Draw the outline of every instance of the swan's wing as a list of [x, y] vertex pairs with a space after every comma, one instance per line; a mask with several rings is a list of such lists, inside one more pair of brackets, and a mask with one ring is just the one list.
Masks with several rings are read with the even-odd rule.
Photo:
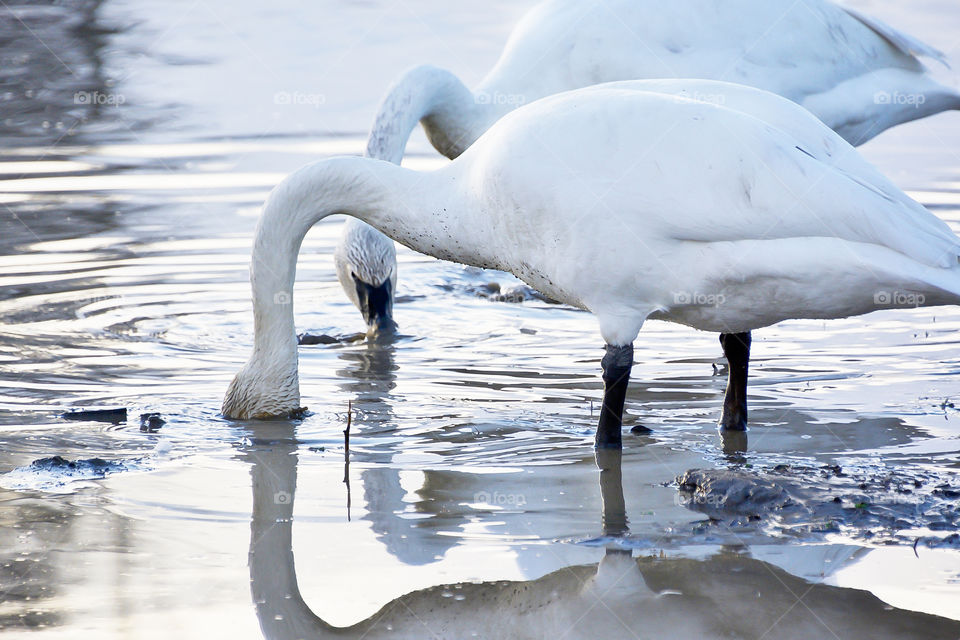
[[[719, 242], [808, 238], [832, 238], [887, 247], [928, 266], [954, 267], [960, 255], [960, 241], [945, 223], [912, 200], [863, 159], [856, 150], [807, 111], [792, 102], [761, 91], [709, 81], [687, 80], [600, 85], [547, 98], [503, 118], [477, 151], [479, 156], [525, 166], [517, 179], [490, 186], [491, 192], [506, 187], [512, 194], [523, 194], [525, 216], [542, 208], [544, 191], [534, 190], [528, 203], [526, 196], [531, 184], [555, 184], [569, 180], [570, 185], [557, 187], [548, 208], [569, 215], [581, 232], [594, 232], [582, 224], [594, 212], [598, 230], [616, 231], [621, 223], [630, 227], [626, 234], [646, 242], [666, 241]], [[688, 96], [709, 96], [726, 91], [724, 100], [711, 101]], [[687, 96], [673, 93], [685, 85]], [[543, 226], [547, 220], [537, 218], [532, 224]]]
[[782, 95], [803, 105], [853, 144], [861, 144], [892, 126], [949, 109], [960, 109], [960, 94], [931, 79], [916, 54], [944, 59], [935, 49], [877, 20], [824, 0], [675, 0], [666, 4], [657, 0], [606, 0], [600, 3], [577, 0], [546, 0], [531, 10], [514, 31], [498, 62], [477, 88], [486, 93], [508, 95], [527, 103], [552, 94], [605, 82], [649, 78], [712, 78], [753, 86]]
[[916, 57], [924, 56], [935, 59], [949, 68], [949, 64], [946, 55], [941, 51], [925, 43], [910, 35], [897, 30], [878, 19], [848, 7], [842, 6], [843, 10], [851, 16], [869, 28], [896, 48], [905, 54]]
[[[831, 238], [886, 247], [927, 266], [954, 267], [959, 263], [960, 242], [947, 225], [901, 191], [861, 157], [856, 150], [807, 111], [792, 102], [758, 90], [711, 81], [683, 80], [675, 81], [639, 81], [600, 85], [545, 98], [505, 116], [465, 154], [476, 170], [477, 189], [500, 202], [512, 202], [509, 211], [520, 210], [523, 216], [505, 215], [498, 222], [507, 235], [522, 227], [531, 238], [547, 234], [561, 239], [571, 232], [597, 236], [596, 245], [634, 241], [650, 245], [683, 241], [706, 243], [809, 238]], [[725, 100], [696, 99], [719, 92], [725, 92]], [[674, 93], [685, 85], [688, 96]], [[553, 185], [549, 190], [531, 185]]]
[[718, 107], [754, 118], [792, 137], [805, 153], [851, 176], [857, 176], [857, 180], [887, 198], [918, 206], [869, 163], [837, 133], [816, 118], [806, 109], [792, 101], [771, 92], [743, 85], [713, 80], [660, 79], [656, 80], [625, 81], [601, 85], [612, 89], [622, 89], [635, 92], [647, 92]]
[[915, 54], [943, 59], [943, 53], [870, 17], [825, 0], [675, 0], [668, 4], [657, 0], [606, 0], [600, 4], [575, 0], [545, 0], [529, 12], [515, 28], [498, 62], [479, 87], [489, 92], [522, 93], [528, 101], [555, 93], [599, 83], [634, 78], [708, 78], [732, 81], [773, 91], [797, 101], [829, 90], [844, 82], [883, 69], [902, 69], [916, 73], [923, 69]]
[[[945, 223], [903, 193], [844, 142], [808, 114], [797, 113], [793, 105], [784, 104], [784, 110], [772, 118], [751, 110], [692, 103], [688, 115], [705, 124], [700, 140], [681, 152], [682, 144], [674, 151], [693, 159], [694, 168], [707, 181], [714, 208], [700, 213], [695, 220], [678, 218], [683, 224], [672, 231], [674, 239], [714, 242], [749, 239], [769, 240], [808, 237], [833, 237], [855, 242], [885, 246], [928, 266], [955, 267], [960, 259], [960, 241]], [[786, 126], [791, 117], [806, 118]]]
[[646, 80], [631, 80], [607, 83], [599, 86], [630, 91], [658, 94], [687, 101], [704, 103], [751, 115], [795, 137], [820, 154], [830, 158], [839, 149], [847, 146], [842, 137], [812, 116], [808, 110], [790, 100], [772, 92], [751, 86], [716, 80], [666, 78]]

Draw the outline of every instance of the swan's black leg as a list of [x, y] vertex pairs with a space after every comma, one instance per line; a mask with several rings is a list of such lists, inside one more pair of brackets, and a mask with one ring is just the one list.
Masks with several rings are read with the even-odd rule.
[[747, 406], [747, 384], [751, 339], [750, 332], [731, 334], [720, 334], [720, 340], [723, 350], [728, 362], [728, 381], [725, 394], [722, 414], [719, 425], [722, 429], [733, 430], [745, 430], [747, 426], [748, 415]]
[[622, 437], [621, 433], [623, 408], [631, 369], [633, 361], [633, 344], [622, 346], [614, 346], [607, 344], [606, 352], [601, 362], [602, 368], [602, 378], [604, 382], [604, 394], [599, 422], [596, 435], [595, 446], [599, 448], [613, 448], [618, 449], [622, 447]]

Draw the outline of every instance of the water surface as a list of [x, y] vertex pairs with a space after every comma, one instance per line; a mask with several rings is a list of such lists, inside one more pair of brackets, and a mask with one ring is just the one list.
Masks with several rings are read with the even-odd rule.
[[[246, 270], [257, 211], [269, 189], [291, 170], [314, 158], [362, 151], [366, 129], [386, 85], [407, 66], [424, 62], [442, 63], [473, 84], [494, 62], [510, 27], [532, 2], [497, 2], [455, 7], [430, 1], [347, 3], [86, 2], [8, 6], [2, 12], [0, 116], [0, 493], [0, 623], [6, 632], [113, 638], [283, 635], [300, 615], [306, 625], [361, 625], [384, 606], [385, 623], [404, 628], [403, 611], [437, 610], [421, 636], [495, 634], [454, 604], [481, 615], [486, 599], [545, 604], [503, 589], [582, 591], [613, 566], [617, 578], [601, 585], [603, 598], [646, 603], [647, 586], [685, 592], [684, 600], [641, 611], [652, 619], [684, 611], [717, 634], [727, 627], [704, 613], [725, 601], [688, 600], [702, 573], [727, 575], [730, 594], [744, 587], [737, 575], [765, 575], [764, 593], [788, 585], [787, 596], [762, 601], [771, 638], [798, 627], [852, 638], [804, 593], [839, 602], [869, 622], [885, 604], [899, 623], [919, 624], [910, 611], [960, 619], [960, 550], [947, 540], [960, 526], [943, 488], [957, 489], [960, 464], [958, 394], [960, 313], [952, 308], [886, 311], [839, 322], [792, 321], [754, 333], [750, 433], [746, 447], [723, 442], [714, 428], [725, 382], [717, 336], [650, 321], [637, 342], [627, 421], [654, 429], [652, 437], [626, 436], [621, 477], [628, 537], [612, 544], [610, 495], [606, 520], [591, 442], [601, 391], [601, 341], [589, 314], [535, 300], [509, 305], [477, 295], [487, 283], [518, 284], [508, 275], [462, 268], [400, 250], [400, 337], [396, 342], [301, 347], [301, 392], [312, 413], [300, 422], [228, 423], [217, 415], [225, 386], [250, 353], [252, 318]], [[794, 529], [775, 519], [707, 527], [705, 514], [686, 505], [673, 479], [690, 468], [733, 468], [770, 478], [781, 464], [801, 482], [842, 498], [852, 510], [830, 527]], [[862, 149], [883, 171], [960, 232], [960, 115], [945, 114], [886, 133]], [[330, 259], [341, 221], [329, 218], [307, 234], [295, 294], [298, 330], [343, 335], [363, 328], [336, 281]], [[957, 56], [960, 13], [949, 1], [926, 0], [903, 7], [888, 0], [855, 4]], [[130, 417], [120, 424], [64, 421], [64, 410], [126, 406]], [[51, 457], [108, 460], [110, 473], [29, 463]], [[417, 133], [408, 165], [427, 168], [443, 163]], [[911, 495], [876, 482], [891, 474], [925, 479]], [[342, 444], [348, 403], [354, 407], [347, 492]], [[569, 637], [590, 637], [598, 622], [589, 616], [567, 624]], [[140, 431], [139, 414], [158, 411], [167, 422], [155, 433]], [[812, 473], [836, 464], [846, 478], [814, 482]], [[267, 556], [268, 571], [248, 559]], [[630, 620], [620, 632], [640, 634]]]

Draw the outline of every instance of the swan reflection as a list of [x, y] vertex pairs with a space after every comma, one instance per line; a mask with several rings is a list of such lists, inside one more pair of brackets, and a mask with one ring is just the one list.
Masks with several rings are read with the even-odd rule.
[[[376, 451], [353, 451], [350, 458], [359, 465], [369, 465], [359, 473], [366, 513], [361, 519], [369, 521], [374, 532], [390, 554], [407, 565], [425, 565], [440, 560], [448, 550], [457, 544], [457, 539], [433, 535], [439, 525], [455, 527], [460, 523], [450, 521], [452, 511], [442, 492], [454, 482], [446, 472], [426, 470], [422, 486], [415, 492], [419, 498], [413, 506], [415, 517], [403, 516], [408, 510], [407, 491], [402, 485], [400, 471], [392, 462], [395, 452], [391, 447]], [[396, 337], [389, 334], [372, 338], [364, 343], [343, 351], [339, 356], [345, 365], [337, 371], [341, 389], [353, 397], [354, 418], [354, 434], [384, 433], [395, 429], [392, 392], [396, 385]]]
[[[635, 558], [612, 541], [599, 563], [565, 567], [534, 580], [446, 584], [405, 594], [386, 604], [378, 613], [350, 627], [334, 627], [313, 613], [299, 592], [292, 548], [292, 527], [297, 481], [297, 446], [290, 423], [258, 423], [242, 457], [251, 465], [253, 501], [249, 561], [252, 595], [263, 634], [271, 640], [332, 637], [358, 638], [548, 638], [648, 637], [671, 638], [804, 638], [825, 637], [877, 639], [917, 637], [955, 639], [960, 636], [960, 622], [890, 607], [868, 592], [808, 582], [741, 552], [725, 551], [706, 560], [656, 557]], [[615, 539], [629, 533], [619, 451], [601, 451], [597, 456], [602, 504], [601, 521], [604, 535]], [[380, 535], [390, 538], [392, 529], [385, 527]]]

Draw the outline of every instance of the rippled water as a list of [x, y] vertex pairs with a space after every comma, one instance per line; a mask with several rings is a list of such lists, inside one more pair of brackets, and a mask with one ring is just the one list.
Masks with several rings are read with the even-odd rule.
[[[474, 83], [494, 61], [509, 28], [531, 3], [499, 1], [455, 8], [428, 0], [406, 2], [160, 3], [74, 1], [6, 6], [0, 13], [0, 343], [0, 622], [7, 633], [42, 627], [46, 635], [115, 637], [282, 636], [306, 610], [335, 626], [358, 624], [385, 606], [383, 625], [416, 611], [424, 630], [407, 634], [496, 637], [452, 605], [464, 601], [478, 617], [503, 579], [546, 590], [587, 583], [614, 561], [604, 547], [599, 476], [591, 447], [602, 344], [590, 315], [544, 302], [500, 303], [476, 295], [487, 283], [518, 284], [511, 276], [453, 266], [400, 250], [401, 290], [396, 312], [403, 336], [392, 343], [301, 347], [301, 394], [313, 413], [300, 422], [236, 423], [218, 417], [223, 390], [250, 351], [252, 320], [246, 271], [257, 210], [270, 188], [292, 169], [316, 157], [362, 151], [366, 126], [387, 83], [410, 64], [437, 61]], [[649, 583], [659, 589], [692, 590], [656, 576], [721, 572], [735, 594], [738, 571], [777, 577], [763, 593], [811, 581], [870, 618], [873, 604], [843, 587], [866, 589], [894, 607], [960, 619], [960, 550], [930, 544], [960, 530], [949, 500], [898, 503], [899, 529], [859, 526], [853, 518], [814, 534], [758, 525], [704, 530], [704, 514], [685, 506], [672, 480], [689, 468], [731, 467], [765, 473], [781, 463], [807, 469], [839, 464], [858, 481], [898, 472], [957, 489], [960, 466], [960, 312], [944, 308], [882, 312], [839, 322], [789, 322], [755, 333], [751, 383], [751, 428], [746, 452], [721, 441], [715, 429], [725, 379], [716, 336], [651, 321], [638, 339], [627, 423], [647, 425], [654, 435], [626, 437], [622, 484], [632, 548]], [[960, 115], [946, 114], [886, 133], [863, 150], [884, 171], [960, 232]], [[361, 318], [342, 294], [331, 265], [340, 221], [326, 220], [304, 242], [295, 294], [298, 330], [343, 335], [362, 329]], [[856, 4], [951, 52], [960, 14], [950, 3], [930, 0], [903, 8], [888, 0]], [[761, 606], [776, 637], [788, 609], [830, 618], [799, 596]], [[68, 409], [126, 406], [130, 417], [118, 424], [62, 420]], [[29, 463], [53, 455], [72, 461], [101, 458], [115, 465], [104, 471]], [[418, 133], [408, 164], [427, 168], [442, 163]], [[349, 402], [353, 407], [347, 490], [342, 437]], [[139, 416], [158, 411], [166, 422], [156, 433], [141, 431]], [[864, 499], [893, 504], [890, 494], [867, 487]], [[591, 626], [571, 625], [572, 637], [591, 637]], [[607, 525], [616, 510], [606, 493]]]

